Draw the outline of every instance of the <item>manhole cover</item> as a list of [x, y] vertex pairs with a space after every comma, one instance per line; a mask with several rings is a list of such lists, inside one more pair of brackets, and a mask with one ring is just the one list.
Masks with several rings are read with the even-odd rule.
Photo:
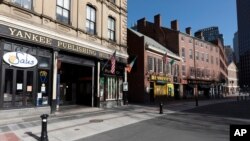
[[101, 119], [93, 119], [88, 122], [94, 123], [103, 122], [103, 120]]
[[81, 130], [77, 128], [78, 129], [73, 129], [76, 131]]

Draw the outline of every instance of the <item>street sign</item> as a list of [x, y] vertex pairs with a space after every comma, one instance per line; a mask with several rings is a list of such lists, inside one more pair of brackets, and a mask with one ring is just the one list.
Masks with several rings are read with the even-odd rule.
[[123, 91], [128, 91], [128, 82], [123, 82]]

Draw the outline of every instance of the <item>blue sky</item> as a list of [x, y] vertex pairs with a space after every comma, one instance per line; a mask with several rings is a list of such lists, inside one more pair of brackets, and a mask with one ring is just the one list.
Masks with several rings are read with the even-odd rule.
[[185, 32], [185, 28], [190, 26], [192, 29], [192, 34], [199, 29], [200, 29], [212, 26], [218, 26], [220, 31], [224, 36], [224, 41], [225, 45], [233, 45], [233, 38], [234, 34], [237, 30], [237, 21], [236, 4], [236, 0], [128, 0], [128, 27], [136, 23], [138, 19], [145, 17], [147, 21], [153, 22], [153, 17], [157, 14], [161, 14], [162, 22], [162, 26], [166, 27], [170, 27], [170, 22], [173, 20], [178, 20], [179, 26], [181, 32]]

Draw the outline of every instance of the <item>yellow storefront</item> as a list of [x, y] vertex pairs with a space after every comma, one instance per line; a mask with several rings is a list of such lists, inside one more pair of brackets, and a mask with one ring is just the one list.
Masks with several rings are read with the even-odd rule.
[[157, 96], [167, 96], [174, 97], [174, 85], [170, 82], [170, 78], [167, 76], [163, 76], [151, 75], [150, 77], [150, 81], [153, 81], [154, 83], [154, 97]]

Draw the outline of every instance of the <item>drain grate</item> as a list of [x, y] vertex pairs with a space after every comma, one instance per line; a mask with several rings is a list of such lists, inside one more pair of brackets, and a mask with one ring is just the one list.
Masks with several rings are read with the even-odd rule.
[[94, 123], [104, 122], [103, 121], [102, 119], [91, 119], [93, 120], [89, 120], [89, 122]]

